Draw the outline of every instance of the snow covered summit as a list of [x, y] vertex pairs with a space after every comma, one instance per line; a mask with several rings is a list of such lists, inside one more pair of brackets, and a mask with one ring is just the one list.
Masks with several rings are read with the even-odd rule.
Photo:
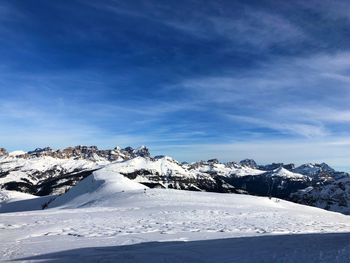
[[81, 181], [75, 186], [71, 188], [68, 192], [58, 197], [47, 206], [50, 207], [55, 207], [59, 206], [70, 207], [81, 207], [95, 205], [93, 206], [101, 205], [100, 202], [104, 203], [113, 200], [117, 195], [126, 191], [134, 191], [139, 190], [144, 191], [147, 187], [129, 179], [117, 172], [113, 171], [113, 165], [111, 165], [92, 173], [92, 174]]

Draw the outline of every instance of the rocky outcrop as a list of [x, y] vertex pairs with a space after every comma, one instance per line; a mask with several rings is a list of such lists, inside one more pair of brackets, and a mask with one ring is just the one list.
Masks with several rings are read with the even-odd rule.
[[291, 194], [290, 200], [297, 203], [313, 206], [332, 211], [340, 212], [346, 214], [350, 214], [350, 178], [342, 178], [333, 182], [329, 184], [323, 185], [319, 185], [311, 186], [307, 188], [299, 190], [295, 193]]
[[256, 162], [254, 160], [250, 159], [245, 159], [240, 161], [240, 165], [246, 166], [252, 168], [258, 168], [258, 166]]
[[6, 149], [4, 148], [0, 148], [0, 157], [3, 156], [7, 155], [8, 153]]
[[[19, 157], [29, 159], [27, 158], [43, 157], [48, 156], [53, 158], [64, 159], [72, 158], [75, 159], [83, 159], [97, 161], [95, 160], [104, 159], [110, 161], [122, 160], [129, 159], [139, 156], [146, 157], [150, 157], [150, 154], [148, 148], [144, 146], [134, 149], [131, 147], [127, 147], [123, 149], [119, 147], [115, 147], [114, 149], [104, 150], [100, 150], [95, 146], [83, 146], [79, 145], [81, 146], [69, 147], [62, 149], [54, 150], [49, 147], [41, 148], [37, 148], [22, 155]], [[4, 154], [2, 155], [8, 154], [4, 148]], [[1, 149], [0, 151], [0, 157], [1, 155]]]

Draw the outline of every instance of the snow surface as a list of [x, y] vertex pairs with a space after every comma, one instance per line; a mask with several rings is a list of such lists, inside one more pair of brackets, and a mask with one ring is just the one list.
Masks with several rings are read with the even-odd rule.
[[214, 172], [222, 176], [233, 176], [231, 175], [242, 177], [240, 176], [257, 175], [262, 174], [266, 172], [261, 170], [242, 165], [235, 165], [237, 166], [230, 165], [232, 166], [219, 163], [214, 163], [216, 164], [206, 164], [199, 166], [196, 170], [203, 173]]
[[7, 202], [11, 202], [21, 200], [23, 200], [36, 198], [38, 197], [30, 194], [15, 191], [3, 190], [4, 189], [0, 190], [0, 204]]
[[272, 175], [275, 176], [285, 178], [303, 179], [307, 178], [307, 176], [298, 173], [294, 173], [282, 167], [281, 167], [274, 170]]
[[[338, 232], [350, 232], [350, 218], [344, 215], [277, 199], [244, 195], [185, 191], [165, 189], [149, 189], [114, 172], [115, 167], [111, 165], [93, 173], [65, 194], [48, 204], [51, 209], [5, 213], [0, 214], [0, 251], [1, 259], [38, 262], [43, 260], [57, 262], [160, 262], [311, 262], [347, 262], [350, 257], [350, 234], [326, 234]], [[14, 209], [30, 199], [15, 202]], [[309, 235], [290, 235], [307, 233]], [[27, 203], [27, 209], [32, 205]]]
[[49, 207], [55, 207], [59, 206], [67, 208], [68, 207], [76, 208], [89, 206], [96, 205], [100, 205], [107, 201], [115, 198], [121, 193], [126, 191], [130, 192], [138, 190], [144, 190], [149, 188], [131, 180], [118, 173], [113, 172], [114, 165], [110, 165], [100, 170], [93, 172], [93, 174], [85, 178], [69, 191], [65, 194], [57, 198], [49, 204]]
[[13, 151], [8, 154], [10, 156], [14, 157], [26, 154], [26, 152], [21, 150], [16, 150], [18, 151]]
[[138, 157], [122, 162], [118, 162], [111, 164], [109, 169], [119, 173], [132, 173], [138, 170], [145, 169], [151, 171], [156, 172], [160, 175], [166, 175], [171, 171], [173, 175], [182, 176], [190, 176], [195, 177], [195, 174], [190, 173], [182, 167], [181, 167], [179, 163], [170, 157], [166, 156], [155, 160], [152, 160], [148, 158]]

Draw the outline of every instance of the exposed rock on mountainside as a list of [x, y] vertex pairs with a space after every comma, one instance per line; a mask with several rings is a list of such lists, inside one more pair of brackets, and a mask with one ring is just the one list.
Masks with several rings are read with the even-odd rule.
[[[167, 188], [197, 191], [205, 191], [225, 193], [241, 193], [290, 199], [291, 193], [299, 193], [292, 195], [292, 201], [333, 209], [328, 203], [344, 204], [348, 197], [345, 193], [333, 190], [338, 194], [323, 194], [324, 187], [328, 186], [334, 189], [348, 183], [349, 177], [347, 173], [336, 171], [324, 163], [318, 164], [305, 164], [297, 167], [293, 164], [276, 163], [265, 165], [258, 165], [254, 160], [246, 159], [239, 162], [222, 163], [217, 159], [192, 163], [180, 163], [169, 156], [160, 156], [152, 157], [145, 146], [134, 149], [130, 147], [122, 148], [116, 147], [112, 150], [101, 150], [94, 146], [77, 146], [58, 150], [54, 150], [48, 147], [44, 148], [38, 148], [29, 152], [18, 151], [9, 153], [4, 149], [0, 148], [0, 185], [1, 189], [13, 190], [38, 195], [62, 194], [93, 172], [111, 164], [113, 165], [113, 171], [152, 188]], [[306, 188], [310, 190], [306, 192], [298, 192]]]
[[70, 158], [77, 159], [83, 159], [95, 161], [103, 160], [112, 161], [129, 159], [133, 158], [137, 156], [149, 157], [150, 155], [148, 149], [144, 146], [137, 149], [133, 149], [132, 147], [127, 147], [123, 149], [117, 147], [112, 150], [100, 150], [95, 146], [78, 146], [74, 147], [70, 147], [60, 150], [53, 150], [49, 147], [43, 148], [38, 148], [32, 151], [20, 155], [20, 157], [27, 159], [35, 157], [41, 157], [48, 156], [53, 158], [64, 159]]
[[258, 166], [256, 162], [254, 160], [250, 159], [243, 159], [245, 160], [241, 160], [240, 163], [242, 166], [246, 166], [254, 169], [258, 168]]
[[8, 154], [9, 153], [5, 150], [7, 149], [1, 148], [0, 148], [0, 156], [3, 156]]
[[122, 161], [132, 159], [140, 155], [145, 156], [149, 156], [149, 152], [146, 147], [142, 147], [136, 150], [130, 147], [123, 149], [117, 147], [112, 150], [100, 150], [95, 146], [77, 146], [75, 147], [69, 147], [62, 150], [53, 150], [49, 147], [43, 148], [38, 148], [33, 151], [26, 152], [14, 152], [17, 154], [9, 153], [3, 149], [3, 154], [0, 160], [0, 184], [1, 188], [20, 191], [38, 195], [59, 194], [64, 192], [79, 181], [89, 175], [93, 171], [102, 167], [114, 161]]
[[346, 178], [339, 179], [329, 184], [324, 185], [320, 185], [300, 190], [295, 193], [291, 194], [291, 201], [307, 205], [315, 206], [321, 208], [328, 210], [339, 212], [346, 214], [350, 214], [350, 178], [346, 177]]

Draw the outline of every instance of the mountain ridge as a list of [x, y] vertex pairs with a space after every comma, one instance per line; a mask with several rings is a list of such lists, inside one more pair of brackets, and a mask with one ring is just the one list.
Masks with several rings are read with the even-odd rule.
[[[113, 166], [114, 171], [130, 179], [152, 188], [161, 188], [226, 193], [240, 193], [281, 198], [298, 202], [335, 210], [334, 206], [325, 205], [321, 202], [310, 202], [310, 198], [304, 198], [305, 194], [302, 190], [311, 187], [315, 189], [321, 189], [326, 186], [336, 184], [338, 180], [350, 178], [349, 174], [336, 171], [325, 163], [317, 164], [306, 163], [297, 167], [293, 164], [276, 163], [261, 165], [250, 159], [245, 159], [239, 162], [221, 162], [217, 159], [187, 163], [181, 163], [168, 156], [156, 156], [152, 157], [148, 148], [144, 146], [135, 149], [131, 147], [102, 150], [95, 146], [78, 146], [55, 150], [48, 147], [40, 148], [27, 152], [16, 151], [8, 153], [4, 148], [0, 148], [0, 189], [13, 190], [40, 196], [49, 195], [58, 195], [62, 194], [95, 171], [110, 165]], [[344, 198], [339, 201], [340, 205], [344, 204]], [[298, 193], [302, 193], [302, 197], [298, 198]]]

